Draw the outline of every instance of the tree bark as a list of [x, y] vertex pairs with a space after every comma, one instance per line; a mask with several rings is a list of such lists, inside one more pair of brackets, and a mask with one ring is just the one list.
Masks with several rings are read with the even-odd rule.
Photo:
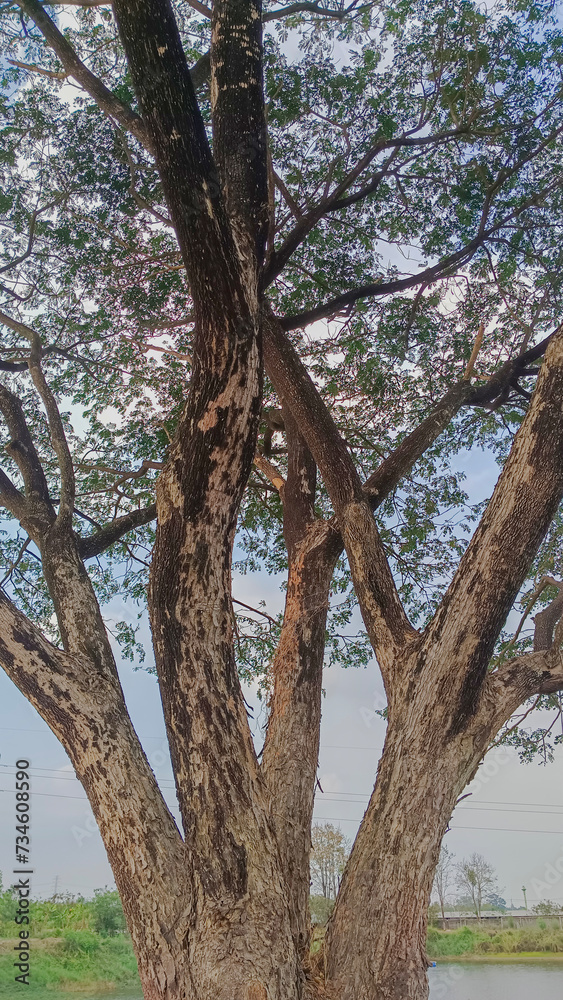
[[282, 631], [273, 664], [274, 687], [261, 769], [269, 792], [271, 813], [287, 889], [293, 935], [301, 960], [306, 959], [310, 935], [309, 899], [310, 885], [309, 860], [311, 841], [311, 828], [318, 761], [325, 634], [330, 586], [340, 548], [339, 534], [329, 522], [316, 520], [314, 510], [316, 466], [289, 412], [285, 411], [284, 416], [288, 450], [288, 480], [281, 491], [284, 508], [284, 531], [289, 560], [287, 592]]

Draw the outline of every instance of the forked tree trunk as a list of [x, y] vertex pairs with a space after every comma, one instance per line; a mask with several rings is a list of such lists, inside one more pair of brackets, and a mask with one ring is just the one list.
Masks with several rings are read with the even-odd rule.
[[[92, 805], [118, 886], [137, 955], [145, 1000], [302, 1000], [307, 939], [307, 859], [318, 747], [324, 630], [332, 570], [344, 542], [361, 610], [389, 695], [389, 727], [377, 783], [346, 870], [326, 942], [326, 971], [341, 1000], [427, 1000], [425, 943], [427, 906], [440, 843], [459, 793], [473, 774], [493, 735], [530, 694], [563, 687], [560, 652], [531, 655], [486, 674], [495, 641], [563, 494], [563, 335], [553, 337], [532, 403], [485, 516], [433, 620], [421, 636], [412, 628], [400, 599], [371, 511], [449, 422], [470, 391], [468, 375], [382, 465], [364, 489], [352, 457], [319, 393], [259, 291], [267, 224], [266, 131], [262, 89], [261, 6], [253, 0], [215, 0], [212, 11], [211, 84], [214, 149], [211, 153], [174, 14], [167, 0], [114, 0], [114, 11], [143, 117], [120, 115], [120, 104], [103, 88], [105, 106], [147, 143], [155, 158], [187, 272], [194, 308], [195, 330], [190, 395], [157, 490], [158, 523], [149, 600], [159, 680], [183, 826], [183, 838], [166, 807], [127, 714], [109, 642], [72, 526], [75, 483], [63, 425], [41, 373], [41, 341], [34, 335], [29, 367], [46, 410], [62, 483], [57, 513], [18, 400], [0, 386], [0, 401], [24, 484], [25, 496], [4, 476], [0, 481], [3, 502], [38, 544], [65, 648], [57, 651], [0, 593], [0, 656], [3, 666], [65, 745]], [[263, 323], [267, 372], [287, 413], [288, 481], [281, 490], [290, 569], [284, 628], [274, 667], [272, 710], [262, 765], [255, 754], [236, 668], [231, 601], [231, 555], [238, 511], [253, 457], [261, 408]], [[36, 0], [25, 0], [24, 6], [73, 72], [68, 43]], [[315, 521], [315, 464], [321, 473], [336, 516], [333, 522]]]
[[326, 939], [327, 976], [338, 988], [339, 1000], [426, 1000], [428, 993], [426, 941], [428, 904], [442, 839], [459, 793], [477, 767], [482, 753], [465, 740], [470, 760], [460, 760], [460, 745], [445, 747], [441, 733], [436, 733], [430, 743], [421, 739], [418, 712], [416, 718], [398, 720], [389, 725], [384, 751], [379, 765], [376, 785], [344, 876]]

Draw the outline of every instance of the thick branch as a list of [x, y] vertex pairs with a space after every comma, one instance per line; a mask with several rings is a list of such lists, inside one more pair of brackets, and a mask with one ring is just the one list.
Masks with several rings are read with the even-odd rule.
[[563, 689], [563, 657], [560, 649], [551, 649], [529, 653], [506, 662], [486, 677], [478, 709], [477, 719], [482, 718], [491, 729], [491, 733], [497, 733], [518, 708], [528, 699], [536, 695], [554, 693]]
[[314, 504], [315, 500], [317, 467], [312, 455], [288, 407], [282, 407], [288, 451], [288, 467], [287, 480], [281, 492], [284, 509], [284, 536], [290, 560], [297, 544], [304, 537], [308, 525], [315, 520]]
[[264, 318], [264, 348], [266, 369], [279, 397], [290, 410], [318, 466], [332, 501], [345, 544], [360, 605], [368, 633], [381, 665], [390, 665], [395, 659], [398, 647], [414, 633], [401, 604], [372, 513], [364, 497], [360, 480], [352, 459], [326, 406], [301, 360], [273, 315], [269, 312]]
[[79, 539], [78, 543], [80, 555], [83, 560], [87, 560], [101, 554], [132, 530], [147, 524], [156, 518], [156, 503], [140, 510], [133, 511], [120, 517], [109, 523], [90, 535]]
[[534, 636], [534, 651], [538, 651], [550, 649], [553, 645], [554, 631], [557, 624], [561, 618], [563, 611], [563, 582], [559, 582], [553, 581], [559, 589], [559, 593], [549, 605], [535, 616], [533, 620], [535, 625]]
[[44, 518], [54, 520], [55, 515], [52, 507], [45, 475], [25, 418], [20, 400], [9, 390], [4, 386], [0, 384], [0, 408], [2, 412], [12, 439], [7, 448], [9, 453], [17, 464], [23, 479], [26, 497], [38, 506], [37, 514], [40, 508]]
[[150, 149], [151, 143], [145, 126], [140, 117], [106, 87], [79, 59], [74, 49], [38, 0], [16, 0], [21, 9], [32, 19], [62, 63], [67, 74], [75, 79], [94, 100], [100, 108], [113, 118], [124, 128], [129, 131], [145, 146]]
[[425, 633], [424, 642], [434, 657], [440, 657], [440, 650], [463, 649], [466, 666], [452, 710], [453, 725], [458, 732], [475, 710], [495, 641], [527, 573], [529, 566], [563, 496], [563, 454], [559, 443], [563, 437], [563, 333], [559, 333], [551, 339], [531, 403], [488, 507], [435, 616]]
[[412, 275], [391, 281], [369, 283], [350, 290], [320, 305], [296, 315], [285, 317], [280, 320], [283, 329], [287, 331], [304, 327], [317, 320], [332, 317], [343, 311], [361, 299], [386, 295], [403, 291], [421, 284], [428, 284], [450, 274], [452, 270], [469, 261], [494, 230], [488, 230], [476, 237], [458, 251], [444, 258], [436, 264]]
[[[52, 646], [0, 591], [0, 663], [10, 678], [47, 723], [66, 749], [92, 806], [133, 933], [137, 935], [137, 944], [170, 949], [167, 960], [173, 969], [188, 929], [186, 915], [190, 910], [191, 890], [189, 864], [179, 832], [163, 798], [131, 723], [119, 684], [100, 673], [95, 662], [85, 657], [71, 656]], [[142, 943], [138, 939], [141, 933], [146, 938]]]
[[271, 802], [271, 812], [281, 856], [288, 896], [292, 901], [292, 927], [299, 953], [305, 958], [309, 936], [308, 906], [310, 833], [318, 760], [326, 621], [329, 603], [329, 590], [340, 547], [338, 534], [329, 522], [313, 521], [303, 524], [298, 538], [298, 522], [288, 523], [293, 515], [287, 503], [284, 507], [284, 530], [291, 543], [286, 601], [282, 631], [272, 667], [274, 686], [266, 739], [262, 759], [262, 772]]
[[74, 510], [75, 486], [74, 467], [63, 424], [56, 400], [45, 378], [41, 365], [41, 359], [42, 349], [40, 337], [35, 331], [31, 331], [29, 337], [31, 347], [29, 363], [29, 370], [34, 384], [44, 405], [49, 427], [52, 445], [56, 455], [60, 473], [61, 484], [59, 506], [57, 520], [61, 526], [70, 529]]
[[4, 471], [0, 468], [0, 503], [21, 523], [25, 523], [29, 514], [29, 508], [25, 496], [17, 489]]
[[229, 217], [233, 225], [238, 244], [245, 256], [250, 252], [256, 264], [261, 265], [265, 249], [269, 218], [267, 168], [267, 139], [263, 89], [261, 0], [215, 0], [213, 6], [211, 56], [211, 91], [214, 152], [225, 197]]
[[467, 401], [472, 392], [469, 380], [463, 380], [450, 388], [425, 419], [409, 434], [403, 440], [367, 480], [364, 486], [364, 492], [369, 496], [372, 507], [378, 506], [399, 483], [412, 467], [445, 429], [455, 415]]

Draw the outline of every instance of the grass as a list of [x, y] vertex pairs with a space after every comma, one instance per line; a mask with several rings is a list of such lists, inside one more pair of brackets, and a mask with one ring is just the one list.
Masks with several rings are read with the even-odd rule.
[[[31, 950], [30, 963], [31, 969], [30, 984], [26, 991], [35, 989], [48, 990], [75, 991], [111, 989], [121, 986], [136, 986], [139, 982], [136, 961], [129, 937], [123, 934], [113, 937], [104, 937], [89, 931], [67, 931], [60, 937], [31, 939]], [[14, 947], [16, 939], [3, 939], [0, 943], [0, 995], [13, 995], [20, 984], [14, 983]]]
[[18, 971], [13, 965], [18, 953], [13, 948], [18, 942], [18, 928], [14, 920], [17, 906], [13, 893], [0, 890], [0, 996], [13, 998], [15, 993], [25, 989], [26, 993], [40, 991], [43, 997], [46, 991], [73, 992], [100, 991], [139, 986], [137, 966], [130, 938], [126, 932], [122, 908], [117, 892], [110, 890], [98, 890], [92, 900], [64, 895], [51, 900], [30, 902], [30, 925], [21, 928], [30, 931], [30, 963], [31, 969], [29, 987], [14, 981]]
[[464, 927], [455, 931], [442, 931], [433, 927], [429, 928], [427, 945], [429, 957], [434, 960], [464, 958], [496, 960], [503, 958], [563, 958], [563, 930], [560, 929], [558, 920], [552, 921], [547, 918], [538, 921], [537, 925], [516, 929], [489, 930]]

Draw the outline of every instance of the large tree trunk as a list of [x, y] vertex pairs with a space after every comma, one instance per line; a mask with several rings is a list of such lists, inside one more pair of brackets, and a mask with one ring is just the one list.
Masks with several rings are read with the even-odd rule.
[[341, 1000], [426, 1000], [428, 994], [426, 945], [427, 915], [434, 873], [443, 836], [459, 793], [476, 769], [484, 749], [482, 738], [445, 741], [440, 722], [428, 724], [431, 713], [423, 698], [416, 698], [416, 707], [398, 713], [390, 721], [374, 790], [345, 872], [326, 940], [327, 975], [339, 986]]

